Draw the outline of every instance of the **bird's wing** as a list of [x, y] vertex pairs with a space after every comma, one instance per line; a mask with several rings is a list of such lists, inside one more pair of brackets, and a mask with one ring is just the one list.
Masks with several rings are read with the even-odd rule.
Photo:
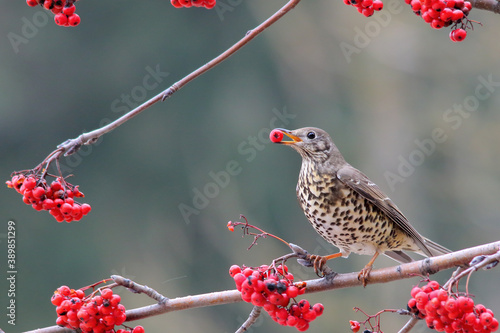
[[336, 173], [339, 180], [371, 202], [382, 211], [408, 235], [414, 240], [417, 245], [427, 256], [432, 257], [433, 255], [430, 249], [425, 244], [425, 240], [409, 222], [403, 214], [390, 198], [386, 196], [378, 186], [367, 178], [368, 177], [358, 170], [349, 165], [344, 167], [343, 167]]

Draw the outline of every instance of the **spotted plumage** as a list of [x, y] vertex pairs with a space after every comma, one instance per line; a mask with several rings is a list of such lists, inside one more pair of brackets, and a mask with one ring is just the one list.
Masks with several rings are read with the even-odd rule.
[[395, 204], [372, 182], [361, 172], [347, 163], [327, 133], [319, 128], [304, 128], [291, 131], [278, 129], [293, 140], [278, 142], [292, 146], [302, 157], [302, 165], [296, 190], [299, 203], [311, 225], [323, 238], [340, 249], [340, 254], [330, 256], [331, 258], [339, 256], [348, 257], [351, 252], [373, 257], [362, 272], [365, 279], [371, 268], [373, 262], [379, 254], [384, 254], [400, 262], [408, 262], [412, 260], [404, 251], [412, 251], [425, 256], [433, 256], [448, 253], [449, 250], [421, 236], [411, 225]]

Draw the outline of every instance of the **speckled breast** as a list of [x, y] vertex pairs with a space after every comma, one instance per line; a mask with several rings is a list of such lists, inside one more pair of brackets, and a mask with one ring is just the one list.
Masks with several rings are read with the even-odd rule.
[[321, 175], [304, 167], [301, 172], [297, 186], [297, 196], [300, 204], [308, 220], [319, 234], [327, 241], [340, 248], [344, 257], [348, 256], [350, 252], [361, 254], [372, 255], [376, 252], [382, 252], [392, 249], [402, 249], [402, 244], [405, 237], [400, 229], [394, 226], [392, 222], [388, 220], [387, 216], [373, 204], [345, 185], [333, 175]]

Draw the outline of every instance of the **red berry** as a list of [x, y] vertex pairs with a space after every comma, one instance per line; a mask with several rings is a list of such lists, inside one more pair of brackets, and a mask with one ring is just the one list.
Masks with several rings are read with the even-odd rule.
[[51, 9], [51, 8], [53, 4], [52, 5], [52, 0], [45, 0], [45, 2], [43, 4], [44, 8], [48, 10]]
[[435, 29], [440, 29], [444, 27], [444, 22], [440, 19], [433, 19], [431, 23], [431, 27]]
[[495, 332], [499, 327], [499, 323], [497, 319], [495, 318], [493, 318], [490, 325], [488, 327], [491, 332]]
[[446, 3], [444, 1], [440, 0], [435, 2], [432, 4], [432, 9], [439, 12], [445, 8], [446, 8]]
[[88, 204], [85, 203], [81, 205], [81, 210], [84, 215], [87, 215], [91, 210], [91, 206]]
[[442, 302], [443, 301], [447, 301], [448, 299], [448, 295], [447, 291], [446, 291], [442, 289], [438, 291], [438, 300]]
[[287, 295], [291, 298], [294, 298], [298, 296], [299, 292], [299, 291], [298, 287], [292, 285], [288, 287], [286, 291]]
[[316, 312], [314, 310], [310, 309], [304, 313], [302, 317], [307, 321], [310, 322], [315, 320], [317, 316]]
[[110, 300], [110, 304], [112, 307], [116, 307], [121, 301], [121, 296], [117, 295], [118, 294], [113, 294]]
[[66, 26], [68, 23], [68, 17], [66, 14], [62, 13], [58, 13], [58, 14], [54, 16], [54, 20], [57, 25], [62, 26]]
[[349, 321], [350, 327], [351, 330], [355, 333], [357, 333], [360, 329], [360, 323], [357, 321], [351, 321], [353, 320]]
[[456, 29], [450, 32], [450, 39], [455, 42], [459, 42], [464, 40], [466, 38], [467, 34], [467, 32], [463, 29]]
[[317, 316], [319, 316], [323, 314], [324, 308], [323, 304], [319, 303], [317, 303], [313, 306], [313, 310], [316, 312]]
[[139, 325], [135, 327], [132, 331], [132, 333], [144, 333], [145, 331], [145, 329], [141, 326]]
[[35, 199], [41, 199], [45, 194], [45, 189], [43, 187], [37, 186], [39, 187], [35, 187], [32, 191], [32, 194]]
[[383, 9], [383, 2], [379, 0], [374, 0], [373, 3], [372, 7], [375, 11], [379, 11]]
[[72, 210], [73, 210], [73, 206], [72, 205], [68, 203], [65, 203], [61, 205], [60, 210], [62, 214], [66, 215], [71, 214]]
[[289, 315], [286, 320], [286, 324], [289, 326], [294, 326], [296, 325], [298, 321], [297, 317], [293, 316], [294, 315]]
[[36, 179], [33, 177], [29, 177], [24, 180], [23, 185], [25, 189], [30, 190], [34, 189], [36, 186]]
[[282, 141], [284, 136], [283, 132], [281, 130], [275, 129], [271, 131], [270, 136], [270, 140], [274, 143], [278, 143]]
[[407, 306], [410, 312], [411, 311], [416, 311], [417, 307], [417, 301], [413, 298], [411, 298], [408, 302]]
[[64, 296], [59, 293], [55, 293], [51, 298], [51, 303], [56, 306], [60, 306], [62, 302], [65, 298]]
[[297, 330], [302, 332], [308, 330], [309, 326], [309, 324], [305, 319], [301, 318], [299, 318], [297, 323], [296, 326]]
[[427, 23], [433, 22], [432, 21], [433, 19], [428, 12], [424, 12], [421, 16], [423, 20]]
[[362, 14], [366, 17], [369, 17], [373, 15], [374, 13], [374, 9], [371, 7], [367, 8], [365, 8], [362, 10]]
[[286, 308], [280, 308], [276, 311], [276, 315], [277, 319], [286, 321], [286, 320], [288, 316], [288, 312]]
[[239, 291], [241, 291], [241, 287], [243, 283], [247, 279], [244, 274], [240, 273], [237, 273], [233, 278], [235, 282], [236, 286]]
[[490, 313], [486, 312], [483, 312], [479, 317], [480, 320], [482, 325], [485, 326], [489, 327], [492, 322], [493, 318], [493, 317]]
[[62, 295], [65, 296], [69, 296], [71, 293], [71, 289], [67, 286], [64, 285], [60, 287], [56, 290]]
[[268, 297], [268, 301], [273, 304], [278, 305], [280, 305], [283, 300], [283, 296], [275, 292]]
[[73, 15], [76, 9], [75, 5], [73, 4], [70, 6], [66, 6], [64, 7], [62, 12], [66, 15], [69, 16]]
[[413, 298], [415, 297], [417, 293], [421, 292], [423, 290], [420, 287], [416, 286], [412, 288], [411, 293], [410, 293]]
[[48, 210], [49, 210], [55, 207], [55, 204], [53, 200], [49, 199], [45, 199], [42, 203], [43, 209]]
[[299, 307], [302, 313], [308, 312], [310, 308], [310, 304], [307, 300], [303, 299], [298, 304]]
[[105, 288], [101, 290], [100, 289], [101, 295], [101, 297], [104, 299], [111, 299], [112, 295], [113, 295], [113, 291], [109, 288]]
[[415, 295], [415, 299], [417, 303], [419, 303], [423, 304], [424, 307], [427, 302], [428, 302], [429, 298], [428, 294], [422, 291]]
[[251, 303], [256, 306], [263, 306], [267, 301], [265, 297], [260, 293], [258, 292], [254, 292], [251, 296]]
[[449, 8], [446, 8], [442, 10], [440, 14], [440, 19], [445, 22], [451, 21], [453, 14], [453, 10]]
[[479, 314], [483, 313], [487, 311], [486, 307], [482, 304], [477, 304], [475, 307], [475, 311]]
[[468, 313], [468, 314], [464, 316], [465, 324], [472, 326], [474, 325], [477, 317], [476, 318], [476, 314], [472, 313]]
[[241, 273], [241, 268], [237, 265], [232, 265], [229, 270], [229, 275], [232, 277], [234, 277], [236, 274]]
[[459, 21], [464, 17], [464, 13], [460, 10], [453, 10], [453, 12], [451, 18], [452, 21]]
[[78, 14], [73, 14], [70, 16], [68, 16], [68, 24], [71, 26], [75, 26], [79, 25], [81, 20]]
[[458, 305], [455, 299], [451, 298], [450, 298], [446, 301], [445, 306], [445, 307], [448, 312], [453, 312], [458, 311]]
[[430, 282], [426, 285], [429, 287], [434, 291], [439, 289], [440, 287], [439, 283], [437, 281], [431, 280], [433, 281], [428, 281]]
[[274, 312], [276, 309], [276, 305], [273, 304], [268, 302], [269, 303], [264, 304], [264, 306], [263, 307], [265, 311], [269, 313], [270, 312]]

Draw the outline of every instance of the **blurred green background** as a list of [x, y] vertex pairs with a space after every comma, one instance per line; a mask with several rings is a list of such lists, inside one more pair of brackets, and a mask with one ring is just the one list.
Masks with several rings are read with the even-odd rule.
[[[81, 222], [59, 224], [46, 212], [37, 212], [23, 203], [20, 195], [4, 186], [1, 190], [0, 266], [6, 275], [7, 221], [14, 219], [17, 233], [16, 327], [6, 324], [7, 288], [5, 277], [0, 281], [1, 305], [0, 328], [12, 333], [55, 324], [55, 311], [49, 300], [54, 290], [64, 284], [76, 289], [117, 273], [149, 285], [170, 298], [235, 288], [227, 270], [231, 264], [262, 265], [289, 251], [276, 240], [266, 239], [247, 252], [251, 239], [227, 231], [225, 224], [243, 214], [254, 224], [320, 255], [337, 251], [322, 240], [308, 224], [295, 199], [295, 188], [301, 157], [289, 148], [268, 144], [270, 126], [293, 128], [316, 126], [328, 131], [347, 160], [365, 173], [393, 199], [421, 233], [454, 250], [499, 240], [500, 192], [500, 85], [479, 88], [481, 80], [500, 82], [498, 65], [500, 20], [492, 13], [473, 9], [469, 17], [480, 22], [463, 43], [452, 43], [448, 37], [449, 29], [433, 30], [398, 0], [386, 1], [386, 11], [367, 19], [339, 1], [303, 1], [293, 11], [227, 61], [182, 89], [166, 102], [157, 105], [62, 163], [94, 209]], [[0, 174], [6, 181], [12, 171], [33, 168], [60, 143], [124, 114], [131, 107], [121, 99], [128, 94], [133, 105], [152, 97], [199, 66], [212, 59], [277, 10], [285, 1], [239, 1], [219, 0], [217, 9], [174, 9], [168, 0], [148, 1], [78, 1], [77, 10], [83, 21], [77, 28], [59, 28], [41, 8], [29, 8], [24, 1], [3, 1], [1, 16], [0, 109]], [[324, 303], [326, 313], [312, 324], [309, 332], [349, 332], [348, 319], [365, 319], [351, 310], [355, 305], [372, 314], [381, 309], [404, 307], [415, 279], [306, 296], [310, 301]], [[149, 332], [234, 332], [247, 317], [252, 306], [243, 303], [170, 313], [137, 322]], [[499, 312], [498, 271], [480, 272], [472, 276], [469, 289], [477, 301]], [[356, 255], [329, 263], [338, 272], [359, 271], [370, 258]], [[264, 314], [249, 332], [293, 332], [294, 328], [280, 327]], [[182, 216], [179, 205], [192, 206], [196, 191], [208, 190], [210, 196], [188, 219]], [[215, 188], [211, 175], [224, 171], [231, 160], [239, 164], [239, 173]], [[127, 309], [153, 303], [149, 298], [119, 290]], [[396, 332], [407, 320], [390, 314], [382, 316], [383, 332]], [[314, 279], [314, 273], [290, 262], [291, 269], [299, 279]], [[447, 137], [443, 142], [429, 144], [434, 130], [442, 129]], [[391, 185], [387, 180], [388, 171], [397, 175], [399, 167], [406, 175]], [[392, 266], [395, 262], [385, 258], [377, 260], [376, 267]], [[435, 276], [442, 284], [449, 278], [451, 270]], [[154, 80], [143, 82], [150, 71], [160, 72]], [[459, 113], [452, 108], [466, 104], [471, 111]], [[401, 165], [411, 160], [415, 170], [403, 170]], [[342, 50], [351, 46], [357, 49], [347, 58]], [[429, 332], [421, 322], [414, 332]], [[427, 144], [419, 149], [416, 140]]]

